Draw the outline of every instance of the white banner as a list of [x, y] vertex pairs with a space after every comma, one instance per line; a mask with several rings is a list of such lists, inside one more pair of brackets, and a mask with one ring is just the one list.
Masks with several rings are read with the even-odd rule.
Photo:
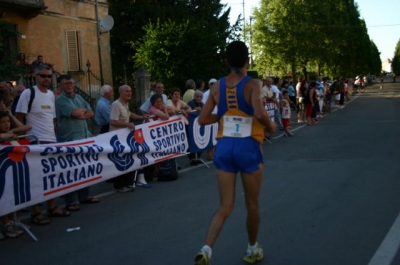
[[188, 144], [184, 123], [181, 116], [175, 116], [166, 121], [154, 121], [136, 126], [135, 130], [122, 129], [82, 140], [55, 144], [39, 145], [0, 146], [0, 216], [59, 196], [106, 180], [128, 172], [133, 171], [158, 162], [187, 154]]

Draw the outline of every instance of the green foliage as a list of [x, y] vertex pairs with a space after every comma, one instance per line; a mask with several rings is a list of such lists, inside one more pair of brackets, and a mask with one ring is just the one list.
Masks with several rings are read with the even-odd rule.
[[380, 72], [381, 74], [382, 63], [380, 57], [380, 53], [377, 47], [373, 41], [371, 39], [371, 47], [370, 64], [369, 62], [370, 69], [369, 73], [373, 75], [379, 76]]
[[248, 70], [247, 73], [247, 75], [253, 77], [251, 78], [255, 78], [258, 79], [259, 77], [258, 72], [253, 70]]
[[172, 21], [168, 21], [164, 23], [148, 24], [145, 28], [146, 33], [140, 40], [133, 44], [133, 48], [137, 51], [135, 57], [135, 66], [139, 67], [143, 65], [152, 75], [152, 80], [161, 80], [167, 90], [176, 87], [183, 89], [184, 83], [187, 79], [200, 79], [207, 80], [212, 77], [218, 77], [224, 73], [223, 55], [221, 51], [225, 49], [222, 43], [211, 34], [205, 34], [202, 28], [204, 24], [190, 19], [183, 23], [179, 23]]
[[253, 12], [255, 19], [252, 32], [252, 50], [256, 63], [256, 69], [265, 76], [272, 75], [283, 76], [290, 72], [294, 74], [306, 76], [308, 72], [315, 71], [318, 75], [339, 76], [354, 76], [361, 73], [365, 74], [375, 69], [376, 61], [379, 57], [371, 45], [365, 23], [360, 17], [358, 8], [353, 1], [344, 0], [332, 1], [306, 0], [260, 0], [260, 7]]
[[392, 65], [393, 73], [397, 73], [395, 74], [398, 75], [400, 74], [400, 38], [399, 41], [398, 41], [395, 49], [394, 56], [392, 60]]
[[16, 43], [16, 38], [20, 36], [20, 34], [15, 28], [14, 24], [4, 21], [0, 21], [0, 81], [5, 80], [11, 80], [13, 76], [16, 76], [20, 74], [25, 74], [27, 71], [27, 69], [23, 67], [22, 68], [17, 65], [17, 59], [18, 49]]
[[224, 6], [217, 0], [196, 0], [190, 1], [168, 0], [160, 1], [138, 0], [109, 0], [109, 13], [114, 17], [115, 25], [111, 33], [111, 41], [113, 61], [113, 71], [116, 85], [123, 81], [123, 66], [126, 65], [128, 76], [132, 77], [139, 66], [143, 65], [148, 72], [152, 75], [151, 79], [163, 81], [166, 88], [177, 87], [183, 88], [184, 82], [189, 78], [207, 80], [212, 77], [217, 78], [225, 72], [222, 53], [225, 49], [227, 41], [238, 38], [239, 22], [230, 27], [229, 20], [230, 9], [223, 11]]

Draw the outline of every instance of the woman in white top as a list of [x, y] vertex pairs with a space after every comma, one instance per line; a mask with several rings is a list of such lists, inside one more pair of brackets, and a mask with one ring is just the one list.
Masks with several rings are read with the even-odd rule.
[[185, 102], [181, 100], [181, 92], [179, 88], [174, 88], [172, 92], [172, 98], [168, 100], [166, 104], [168, 113], [169, 115], [173, 115], [183, 113], [188, 113], [192, 111], [192, 110]]

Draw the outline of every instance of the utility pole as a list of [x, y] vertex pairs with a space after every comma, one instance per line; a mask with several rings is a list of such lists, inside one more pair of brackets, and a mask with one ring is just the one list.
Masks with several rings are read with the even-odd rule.
[[101, 48], [100, 31], [100, 25], [98, 11], [98, 0], [95, 0], [95, 15], [97, 31], [97, 36], [98, 50], [99, 62], [100, 72], [100, 76], [101, 86], [105, 85], [104, 84], [103, 74], [102, 63]]

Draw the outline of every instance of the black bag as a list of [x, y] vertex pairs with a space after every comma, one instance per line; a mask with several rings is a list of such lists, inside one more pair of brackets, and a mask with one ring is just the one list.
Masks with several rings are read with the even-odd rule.
[[160, 163], [160, 169], [158, 179], [160, 181], [173, 181], [178, 179], [179, 175], [177, 168], [177, 165], [175, 159], [168, 159], [170, 160], [166, 160]]
[[160, 163], [156, 163], [158, 164], [152, 164], [154, 165], [147, 166], [143, 168], [143, 172], [145, 177], [146, 182], [150, 182], [154, 180], [154, 178], [158, 178], [160, 167]]

